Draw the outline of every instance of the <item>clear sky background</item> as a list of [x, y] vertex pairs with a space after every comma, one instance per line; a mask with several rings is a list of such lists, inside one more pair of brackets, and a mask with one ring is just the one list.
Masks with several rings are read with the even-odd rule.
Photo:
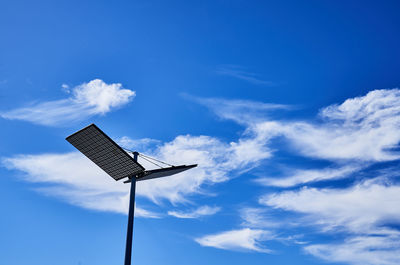
[[0, 1], [0, 265], [100, 265], [123, 264], [125, 245], [129, 185], [114, 181], [66, 142], [65, 137], [93, 122], [122, 146], [176, 164], [198, 163], [199, 167], [173, 177], [138, 183], [132, 264], [154, 265], [159, 264], [258, 264], [311, 265], [317, 264], [400, 265], [400, 185], [399, 181], [400, 101], [400, 36], [399, 1], [145, 1]]

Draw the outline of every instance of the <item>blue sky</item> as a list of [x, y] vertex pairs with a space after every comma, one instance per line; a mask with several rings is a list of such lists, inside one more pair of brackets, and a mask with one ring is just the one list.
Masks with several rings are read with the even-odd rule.
[[121, 182], [115, 182], [65, 141], [65, 137], [91, 123], [96, 124], [122, 146], [176, 164], [198, 163], [199, 167], [172, 177], [138, 183], [133, 255], [133, 264], [308, 264], [394, 265], [400, 263], [400, 185], [399, 181], [400, 97], [398, 70], [400, 66], [399, 1], [153, 1], [0, 1], [0, 155], [0, 264], [15, 265], [71, 265], [122, 264], [124, 255], [129, 187]]

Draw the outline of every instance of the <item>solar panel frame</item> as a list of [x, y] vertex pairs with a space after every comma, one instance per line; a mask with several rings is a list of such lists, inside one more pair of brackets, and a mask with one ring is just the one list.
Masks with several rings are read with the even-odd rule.
[[67, 137], [66, 140], [72, 144], [76, 148], [115, 180], [119, 180], [127, 177], [131, 177], [144, 173], [145, 169], [107, 135], [94, 124], [92, 124], [84, 128]]

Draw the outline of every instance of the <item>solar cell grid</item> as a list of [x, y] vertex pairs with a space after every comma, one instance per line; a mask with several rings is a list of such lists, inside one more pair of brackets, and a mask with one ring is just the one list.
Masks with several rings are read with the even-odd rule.
[[117, 180], [127, 177], [130, 177], [144, 172], [144, 168], [139, 164], [112, 140], [99, 129], [96, 125], [92, 124], [66, 138], [70, 143], [102, 169], [113, 178]]

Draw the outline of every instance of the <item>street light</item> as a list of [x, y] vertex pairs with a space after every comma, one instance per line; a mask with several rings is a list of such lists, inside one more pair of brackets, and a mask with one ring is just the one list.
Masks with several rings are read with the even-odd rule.
[[125, 265], [131, 265], [132, 242], [133, 230], [136, 182], [151, 179], [173, 175], [197, 166], [197, 164], [164, 167], [159, 169], [147, 170], [138, 162], [138, 156], [142, 156], [146, 160], [150, 161], [149, 159], [166, 164], [163, 162], [136, 152], [131, 152], [133, 157], [128, 154], [129, 151], [123, 149], [94, 124], [92, 124], [84, 128], [67, 137], [66, 140], [114, 179], [117, 180], [127, 179], [123, 183], [131, 183], [127, 232], [125, 259]]

